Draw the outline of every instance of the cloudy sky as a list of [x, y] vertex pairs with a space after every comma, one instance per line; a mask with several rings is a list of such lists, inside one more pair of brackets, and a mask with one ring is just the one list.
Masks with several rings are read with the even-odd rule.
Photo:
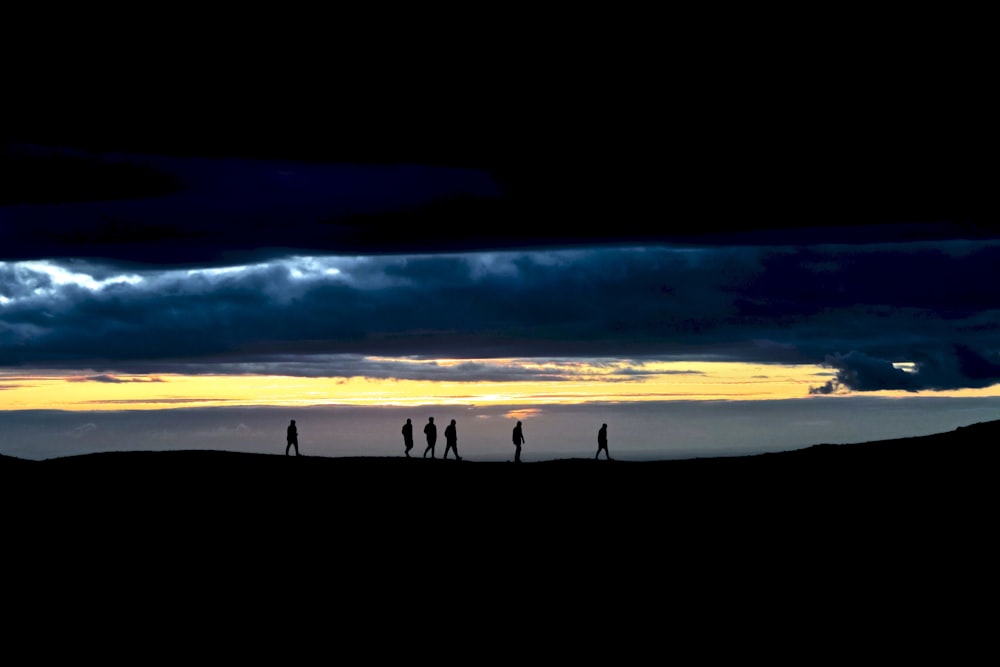
[[[986, 98], [953, 70], [934, 77], [918, 62], [894, 70], [893, 87], [841, 77], [836, 65], [820, 61], [815, 78], [788, 94], [784, 75], [764, 81], [730, 69], [721, 95], [687, 81], [662, 103], [613, 76], [602, 90], [622, 103], [578, 106], [570, 92], [583, 78], [568, 72], [556, 93], [537, 77], [521, 88], [504, 79], [442, 95], [447, 85], [382, 89], [377, 104], [345, 110], [338, 100], [275, 106], [243, 93], [184, 94], [201, 105], [167, 114], [161, 85], [85, 88], [92, 102], [67, 115], [58, 95], [80, 100], [78, 88], [51, 87], [4, 136], [0, 206], [0, 411], [8, 454], [32, 458], [117, 448], [205, 447], [282, 452], [284, 425], [293, 413], [316, 453], [398, 455], [400, 422], [459, 419], [460, 445], [483, 459], [509, 457], [509, 432], [518, 419], [525, 421], [526, 455], [593, 455], [599, 424], [609, 422], [612, 450], [639, 458], [714, 455], [932, 432], [1000, 416], [1000, 236], [981, 158], [990, 148], [981, 130]], [[726, 103], [757, 100], [735, 116]]]

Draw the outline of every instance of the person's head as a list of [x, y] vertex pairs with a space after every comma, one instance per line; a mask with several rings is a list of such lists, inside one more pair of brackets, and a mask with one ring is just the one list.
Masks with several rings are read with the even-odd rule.
[[606, 424], [602, 424], [602, 429], [606, 429], [607, 428], [607, 424], [605, 423]]
[[456, 420], [454, 419], [452, 419], [450, 423], [452, 424], [450, 425], [454, 425], [456, 424]]
[[411, 419], [409, 418], [407, 418], [406, 421], [407, 424], [411, 423]]
[[429, 422], [433, 423], [434, 419], [433, 417], [429, 417]]
[[295, 420], [293, 418], [290, 423], [294, 425], [295, 424]]
[[516, 425], [520, 427], [522, 425], [521, 421], [518, 421]]

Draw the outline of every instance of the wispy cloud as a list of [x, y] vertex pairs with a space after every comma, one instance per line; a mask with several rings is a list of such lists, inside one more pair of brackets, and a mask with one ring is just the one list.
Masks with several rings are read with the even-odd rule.
[[530, 418], [539, 416], [543, 414], [543, 409], [539, 408], [522, 408], [520, 409], [512, 410], [505, 413], [503, 417], [519, 420], [526, 420]]
[[71, 429], [64, 434], [68, 437], [76, 439], [85, 437], [96, 431], [98, 428], [95, 423], [90, 422], [78, 426]]
[[66, 382], [93, 382], [114, 384], [131, 383], [139, 383], [164, 382], [164, 380], [158, 377], [132, 377], [124, 378], [106, 374], [101, 374], [97, 375], [70, 377], [66, 378]]
[[212, 396], [210, 397], [159, 398], [123, 399], [99, 399], [84, 401], [84, 404], [93, 405], [151, 405], [162, 404], [166, 405], [171, 404], [220, 404], [233, 401], [229, 399]]

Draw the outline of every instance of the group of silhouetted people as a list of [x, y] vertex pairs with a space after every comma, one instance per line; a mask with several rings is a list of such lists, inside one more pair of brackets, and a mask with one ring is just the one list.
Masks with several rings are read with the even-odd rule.
[[[437, 435], [437, 429], [433, 417], [429, 417], [428, 422], [424, 427], [427, 445], [423, 453], [423, 459], [430, 453], [431, 458], [435, 458], [435, 451]], [[447, 458], [448, 452], [453, 451], [457, 460], [462, 460], [457, 451], [457, 437], [456, 422], [453, 418], [445, 430], [446, 446], [443, 458]], [[520, 463], [522, 446], [525, 442], [522, 423], [518, 421], [512, 432], [512, 441], [515, 448], [514, 463]], [[603, 450], [607, 460], [612, 460], [608, 448], [607, 423], [604, 423], [599, 430], [597, 438], [598, 448], [594, 458], [598, 459]], [[409, 453], [413, 446], [413, 428], [412, 421], [408, 418], [402, 428], [405, 456], [410, 457]]]
[[[449, 452], [453, 452], [456, 460], [462, 460], [458, 453], [457, 446], [457, 431], [456, 420], [452, 419], [444, 431], [446, 446], [442, 457], [447, 460]], [[431, 458], [435, 458], [437, 435], [437, 428], [433, 417], [429, 417], [428, 422], [423, 429], [427, 444], [423, 453], [423, 459], [430, 453]], [[410, 458], [409, 452], [413, 447], [413, 428], [412, 421], [408, 418], [402, 428], [402, 433], [404, 441], [404, 454]]]
[[[453, 452], [456, 460], [462, 460], [458, 453], [457, 446], [457, 433], [456, 420], [452, 419], [444, 432], [446, 444], [442, 459], [448, 459], [448, 452]], [[423, 458], [427, 458], [429, 452], [432, 459], [436, 458], [435, 454], [437, 437], [437, 428], [433, 417], [429, 417], [427, 423], [423, 428], [427, 444], [423, 453]], [[512, 439], [515, 450], [514, 463], [521, 463], [521, 449], [525, 441], [521, 420], [513, 429]], [[410, 451], [414, 448], [413, 433], [413, 425], [411, 419], [407, 418], [401, 430], [404, 443], [404, 453], [406, 457], [410, 457]], [[294, 446], [295, 455], [299, 457], [298, 434], [294, 418], [287, 427], [287, 441], [285, 455], [289, 455], [290, 451]], [[598, 448], [594, 458], [598, 459], [603, 450], [607, 460], [612, 460], [608, 448], [607, 423], [599, 429], [597, 438]]]

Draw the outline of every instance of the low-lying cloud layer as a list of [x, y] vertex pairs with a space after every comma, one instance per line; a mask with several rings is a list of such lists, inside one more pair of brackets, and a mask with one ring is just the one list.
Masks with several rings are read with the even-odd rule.
[[824, 364], [837, 372], [833, 379], [812, 389], [814, 393], [900, 389], [913, 391], [988, 386], [1000, 380], [1000, 291], [1000, 242], [952, 242], [795, 247], [644, 247], [417, 255], [283, 257], [254, 264], [203, 269], [128, 268], [96, 261], [0, 262], [0, 366], [78, 369], [111, 383], [115, 374], [200, 373], [273, 373], [313, 376], [412, 376], [427, 379], [545, 379], [547, 368], [532, 378], [520, 367], [505, 377], [501, 369], [392, 363], [383, 358], [603, 358], [707, 360]]

